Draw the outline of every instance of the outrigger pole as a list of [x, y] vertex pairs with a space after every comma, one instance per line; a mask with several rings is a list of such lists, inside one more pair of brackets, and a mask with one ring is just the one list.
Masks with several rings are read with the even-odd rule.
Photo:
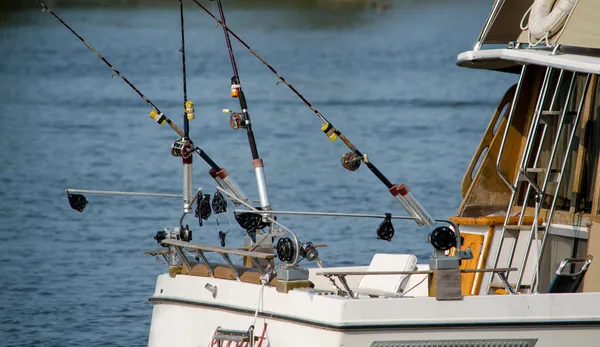
[[[336, 128], [294, 87], [271, 65], [257, 53], [243, 40], [227, 26], [222, 13], [222, 8], [219, 0], [218, 2], [222, 20], [220, 20], [197, 0], [193, 0], [199, 7], [223, 27], [228, 43], [228, 47], [230, 47], [229, 34], [232, 36], [267, 67], [271, 72], [295, 94], [300, 98], [307, 107], [311, 109], [320, 120], [324, 123], [321, 130], [333, 141], [339, 138], [351, 151], [342, 157], [342, 166], [350, 171], [357, 170], [362, 160], [370, 170], [386, 187], [389, 191], [400, 203], [403, 207], [411, 216], [416, 217], [415, 221], [419, 225], [433, 226], [434, 220], [431, 216], [414, 197], [407, 186], [404, 184], [398, 185], [391, 182], [369, 159], [367, 155], [362, 153], [343, 133]], [[232, 52], [230, 48], [230, 55], [232, 58]]]
[[[231, 81], [231, 97], [238, 98], [242, 113], [231, 112], [230, 121], [230, 125], [235, 129], [242, 128], [246, 129], [248, 139], [253, 161], [253, 163], [259, 195], [260, 205], [263, 210], [267, 210], [271, 209], [268, 193], [263, 160], [260, 158], [249, 114], [244, 92], [243, 92], [236, 62], [228, 30], [226, 28], [226, 21], [221, 0], [216, 0], [222, 24], [224, 22], [223, 30], [230, 58], [233, 74]], [[226, 112], [229, 110], [223, 110]]]
[[[185, 137], [185, 133], [173, 122], [159, 110], [159, 108], [143, 94], [118, 70], [104, 57], [95, 49], [81, 36], [40, 0], [34, 0], [42, 6], [43, 12], [48, 12], [54, 17], [83, 43], [90, 50], [99, 58], [117, 75], [143, 99], [153, 110], [149, 115], [160, 125], [167, 123], [181, 138]], [[211, 168], [209, 172], [218, 184], [220, 186], [231, 191], [242, 200], [247, 201], [248, 199], [234, 182], [230, 178], [226, 170], [220, 167], [200, 148], [193, 143], [191, 139], [188, 139], [193, 151], [197, 153]]]

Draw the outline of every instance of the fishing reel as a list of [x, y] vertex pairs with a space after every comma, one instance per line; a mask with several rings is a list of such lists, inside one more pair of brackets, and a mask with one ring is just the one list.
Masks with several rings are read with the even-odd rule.
[[285, 262], [289, 262], [293, 260], [295, 252], [294, 242], [290, 238], [284, 237], [278, 240], [276, 247], [277, 255], [280, 261]]
[[344, 168], [352, 172], [357, 170], [360, 166], [363, 159], [362, 157], [353, 152], [349, 152], [345, 154], [344, 154], [341, 159], [341, 163]]
[[[297, 248], [293, 240], [287, 237], [283, 237], [278, 240], [276, 247], [277, 255], [281, 262], [289, 262], [294, 259], [295, 253]], [[301, 244], [299, 248], [300, 256], [309, 261], [313, 261], [317, 259], [319, 255], [318, 251], [312, 242], [308, 241]]]
[[195, 217], [199, 219], [199, 225], [202, 226], [203, 224], [202, 220], [208, 220], [212, 212], [211, 211], [210, 194], [206, 194], [202, 195], [202, 193], [197, 199], [197, 205], [195, 211]]
[[394, 235], [395, 231], [393, 225], [391, 221], [391, 217], [392, 217], [391, 213], [387, 213], [386, 212], [384, 221], [381, 223], [377, 229], [377, 238], [383, 240], [387, 241], [391, 241]]
[[445, 226], [441, 226], [434, 229], [429, 235], [429, 241], [434, 248], [439, 251], [442, 252], [449, 250], [457, 245], [457, 238], [455, 232], [451, 229]]
[[319, 254], [318, 255], [318, 251], [312, 242], [308, 241], [302, 244], [300, 250], [300, 255], [309, 261], [313, 261], [318, 258]]
[[75, 211], [83, 212], [86, 207], [88, 203], [88, 202], [84, 195], [78, 194], [73, 194], [67, 193], [69, 203], [72, 209], [77, 210]]
[[180, 157], [184, 159], [188, 159], [192, 156], [193, 152], [193, 148], [190, 142], [183, 138], [181, 138], [176, 140], [173, 144], [171, 148], [171, 154], [175, 157]]
[[256, 230], [263, 229], [270, 225], [270, 224], [264, 221], [262, 216], [258, 214], [250, 213], [240, 213], [234, 215], [236, 220], [242, 229], [246, 230], [246, 232], [252, 241], [252, 242], [256, 242]]
[[221, 192], [217, 191], [216, 191], [213, 197], [212, 204], [211, 206], [214, 213], [218, 215], [219, 214], [227, 212], [227, 202]]
[[235, 218], [238, 223], [242, 229], [249, 231], [250, 230], [254, 231], [258, 229], [263, 229], [270, 225], [266, 222], [265, 222], [260, 214], [250, 213], [235, 213]]
[[186, 227], [181, 226], [176, 228], [172, 231], [168, 228], [158, 231], [154, 237], [158, 244], [164, 247], [168, 247], [168, 245], [162, 245], [162, 241], [167, 240], [165, 239], [179, 240], [183, 241], [188, 242], [192, 240], [192, 231], [189, 227], [189, 225], [184, 226]]
[[236, 130], [242, 128], [246, 128], [248, 125], [247, 120], [244, 115], [237, 112], [232, 111], [228, 109], [223, 109], [223, 113], [229, 114], [229, 121], [230, 127], [234, 130]]

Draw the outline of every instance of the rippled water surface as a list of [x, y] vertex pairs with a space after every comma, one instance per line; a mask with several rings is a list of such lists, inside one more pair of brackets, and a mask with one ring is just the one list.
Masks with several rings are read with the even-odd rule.
[[[83, 214], [70, 210], [64, 188], [180, 193], [181, 162], [170, 155], [169, 148], [176, 136], [167, 126], [159, 127], [147, 117], [149, 107], [50, 15], [31, 10], [11, 14], [0, 21], [0, 294], [0, 346], [133, 346], [146, 345], [152, 306], [146, 299], [152, 294], [156, 276], [166, 269], [142, 251], [158, 248], [152, 236], [162, 228], [175, 226], [181, 213], [182, 202], [170, 199], [87, 196], [91, 203]], [[239, 7], [228, 12], [230, 26], [268, 60], [363, 151], [394, 182], [409, 184], [424, 206], [439, 218], [453, 215], [460, 202], [460, 181], [496, 104], [515, 76], [456, 68], [455, 55], [471, 48], [491, 5], [476, 1], [398, 1], [387, 11]], [[382, 185], [365, 167], [351, 174], [340, 167], [340, 156], [347, 151], [340, 141], [332, 143], [321, 133], [319, 120], [262, 65], [240, 46], [235, 44], [241, 77], [244, 85], [261, 156], [265, 162], [272, 203], [275, 209], [404, 214]], [[169, 7], [102, 9], [60, 9], [56, 11], [138, 86], [165, 113], [181, 124], [181, 83], [177, 5]], [[189, 95], [196, 103], [197, 118], [191, 125], [191, 137], [253, 197], [257, 197], [246, 134], [231, 131], [221, 109], [239, 107], [228, 95], [231, 71], [222, 35], [211, 19], [190, 5], [187, 14]], [[381, 220], [282, 217], [278, 218], [303, 238], [330, 245], [320, 252], [326, 265], [368, 264], [374, 252], [411, 252], [425, 262], [431, 251], [426, 241], [427, 230], [419, 229], [411, 222], [395, 222], [396, 235], [392, 243], [376, 240], [375, 231]], [[196, 242], [217, 244], [217, 222], [213, 216], [201, 229], [191, 217]], [[196, 158], [194, 184], [214, 193], [214, 183], [207, 174], [208, 166]], [[243, 232], [234, 225], [228, 237], [229, 246], [242, 245]], [[227, 217], [219, 217], [220, 226], [228, 228]]]

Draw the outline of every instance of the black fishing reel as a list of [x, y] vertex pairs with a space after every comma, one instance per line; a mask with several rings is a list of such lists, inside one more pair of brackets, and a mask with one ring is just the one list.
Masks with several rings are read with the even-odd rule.
[[85, 209], [88, 203], [88, 202], [84, 195], [78, 194], [73, 194], [67, 193], [69, 203], [72, 209], [81, 212]]
[[449, 250], [457, 245], [457, 240], [455, 232], [451, 229], [445, 226], [441, 226], [434, 229], [429, 235], [429, 241], [434, 248], [439, 251], [442, 252]]
[[240, 214], [235, 214], [235, 218], [241, 228], [245, 230], [247, 234], [253, 242], [256, 242], [256, 232], [257, 230], [266, 228], [270, 224], [262, 220], [262, 215], [251, 213], [238, 213]]
[[[293, 240], [287, 237], [283, 237], [278, 240], [276, 247], [277, 255], [279, 259], [283, 262], [289, 262], [294, 259], [295, 253], [297, 248]], [[313, 261], [318, 258], [319, 254], [317, 249], [312, 242], [308, 241], [301, 244], [299, 248], [300, 256], [305, 259], [309, 261]]]
[[308, 241], [303, 243], [300, 249], [300, 255], [309, 261], [313, 261], [318, 258], [319, 254], [317, 249], [312, 242]]
[[185, 227], [181, 226], [179, 228], [179, 240], [187, 242], [190, 242], [192, 239], [192, 230], [188, 227], [190, 226], [186, 224], [186, 226]]
[[206, 194], [199, 196], [197, 199], [197, 204], [195, 212], [195, 217], [199, 219], [199, 225], [202, 226], [203, 224], [202, 220], [208, 220], [212, 212], [211, 211], [210, 194]]
[[265, 222], [260, 214], [250, 213], [239, 213], [235, 214], [235, 218], [241, 228], [247, 231], [255, 231], [258, 229], [263, 229], [269, 225], [269, 223]]
[[392, 217], [391, 213], [387, 213], [386, 212], [384, 221], [381, 223], [377, 229], [377, 238], [380, 239], [387, 241], [391, 241], [394, 235], [395, 231], [393, 225], [391, 221], [391, 217]]
[[291, 239], [287, 237], [283, 237], [278, 240], [276, 247], [277, 255], [280, 261], [285, 262], [289, 262], [294, 259], [295, 251], [294, 243]]
[[212, 209], [216, 215], [223, 213], [227, 211], [227, 202], [225, 198], [223, 196], [221, 192], [217, 191], [216, 191], [213, 197], [212, 204]]
[[344, 168], [352, 172], [358, 170], [361, 164], [363, 158], [355, 153], [353, 152], [349, 152], [345, 154], [344, 154], [341, 159], [341, 163]]

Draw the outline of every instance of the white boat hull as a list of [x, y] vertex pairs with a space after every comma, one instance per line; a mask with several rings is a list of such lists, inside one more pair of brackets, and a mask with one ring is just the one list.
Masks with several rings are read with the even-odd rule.
[[[295, 290], [288, 293], [278, 293], [274, 287], [265, 287], [262, 295], [263, 303], [256, 322], [254, 317], [261, 289], [260, 285], [213, 278], [177, 275], [174, 279], [165, 274], [158, 277], [156, 290], [151, 299], [154, 307], [148, 346], [218, 346], [213, 337], [217, 327], [232, 330], [246, 330], [255, 323], [256, 346], [292, 347], [309, 346], [418, 346], [417, 342], [430, 344], [420, 346], [493, 346], [533, 346], [540, 347], [597, 346], [600, 339], [600, 293], [474, 296], [455, 301], [438, 301], [434, 298], [426, 297], [385, 299], [381, 298], [353, 299], [330, 295], [318, 295], [311, 291]], [[218, 288], [216, 298], [204, 287], [207, 283]], [[222, 346], [245, 346], [246, 344], [224, 341]]]

